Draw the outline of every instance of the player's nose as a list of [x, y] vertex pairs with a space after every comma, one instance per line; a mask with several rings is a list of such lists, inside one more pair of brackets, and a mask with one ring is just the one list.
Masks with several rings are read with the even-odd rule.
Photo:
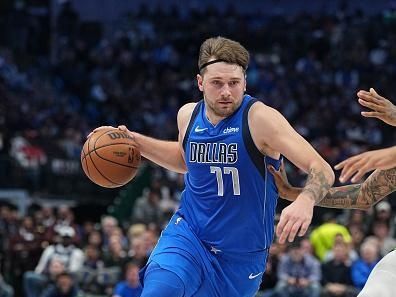
[[226, 84], [224, 84], [221, 90], [221, 96], [224, 98], [226, 98], [230, 96], [231, 95], [231, 91], [229, 86]]

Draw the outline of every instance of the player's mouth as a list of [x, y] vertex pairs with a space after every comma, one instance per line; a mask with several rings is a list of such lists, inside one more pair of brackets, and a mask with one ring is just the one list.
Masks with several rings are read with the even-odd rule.
[[219, 101], [218, 103], [222, 105], [228, 105], [232, 104], [232, 101]]

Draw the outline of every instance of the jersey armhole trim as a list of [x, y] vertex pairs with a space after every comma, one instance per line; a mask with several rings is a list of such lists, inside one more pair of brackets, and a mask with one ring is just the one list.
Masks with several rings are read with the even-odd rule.
[[186, 147], [190, 132], [192, 128], [193, 124], [202, 104], [203, 100], [200, 100], [195, 106], [190, 118], [189, 123], [187, 128], [182, 142], [184, 151], [186, 151]]
[[266, 172], [265, 164], [264, 159], [265, 156], [259, 151], [252, 138], [249, 127], [248, 118], [248, 114], [251, 107], [254, 103], [258, 102], [258, 100], [253, 98], [248, 102], [246, 107], [243, 113], [242, 126], [243, 140], [249, 155], [252, 161], [262, 177], [265, 178]]

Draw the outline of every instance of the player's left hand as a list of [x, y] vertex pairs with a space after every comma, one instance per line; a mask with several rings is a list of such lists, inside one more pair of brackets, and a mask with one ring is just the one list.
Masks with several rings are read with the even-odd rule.
[[337, 170], [342, 169], [341, 174], [339, 179], [343, 183], [347, 181], [352, 177], [351, 181], [354, 183], [359, 181], [363, 176], [367, 172], [377, 169], [383, 170], [387, 170], [395, 167], [396, 159], [396, 146], [393, 147], [366, 152], [349, 158], [338, 164], [334, 168]]
[[301, 237], [305, 234], [311, 222], [313, 214], [313, 210], [315, 202], [312, 198], [303, 193], [301, 193], [295, 201], [285, 208], [283, 210], [281, 214], [279, 222], [276, 229], [276, 233], [279, 239], [279, 243], [283, 244], [287, 238], [289, 242], [292, 242], [297, 234]]

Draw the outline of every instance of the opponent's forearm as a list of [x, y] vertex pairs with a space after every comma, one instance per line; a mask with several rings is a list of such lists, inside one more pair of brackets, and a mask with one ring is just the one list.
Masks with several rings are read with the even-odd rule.
[[[324, 198], [316, 205], [323, 207], [334, 208], [357, 209], [368, 209], [391, 193], [396, 191], [396, 167], [388, 170], [377, 170], [368, 177], [364, 183], [331, 188]], [[289, 189], [287, 199], [292, 201], [304, 190], [301, 188], [294, 188]]]
[[388, 195], [396, 190], [396, 167], [386, 170], [377, 170], [372, 173], [365, 181], [362, 185], [359, 195], [357, 203], [362, 206], [370, 207]]
[[310, 169], [305, 187], [303, 189], [301, 194], [304, 194], [309, 197], [317, 204], [324, 198], [327, 193], [334, 182], [334, 174], [330, 166], [326, 164], [313, 164]]
[[176, 141], [167, 141], [159, 140], [149, 137], [143, 135], [138, 133], [133, 133], [135, 140], [139, 147], [142, 156], [159, 165], [169, 170], [174, 171], [180, 173], [186, 173], [186, 166], [181, 150], [179, 143]]
[[394, 105], [393, 104], [390, 112], [391, 121], [390, 125], [391, 123], [391, 125], [396, 127], [396, 106]]
[[[389, 165], [386, 169], [390, 169], [394, 168], [396, 165], [396, 146], [393, 146], [385, 149], [389, 156], [389, 161], [388, 159]], [[392, 168], [388, 168], [391, 167], [393, 167]]]

